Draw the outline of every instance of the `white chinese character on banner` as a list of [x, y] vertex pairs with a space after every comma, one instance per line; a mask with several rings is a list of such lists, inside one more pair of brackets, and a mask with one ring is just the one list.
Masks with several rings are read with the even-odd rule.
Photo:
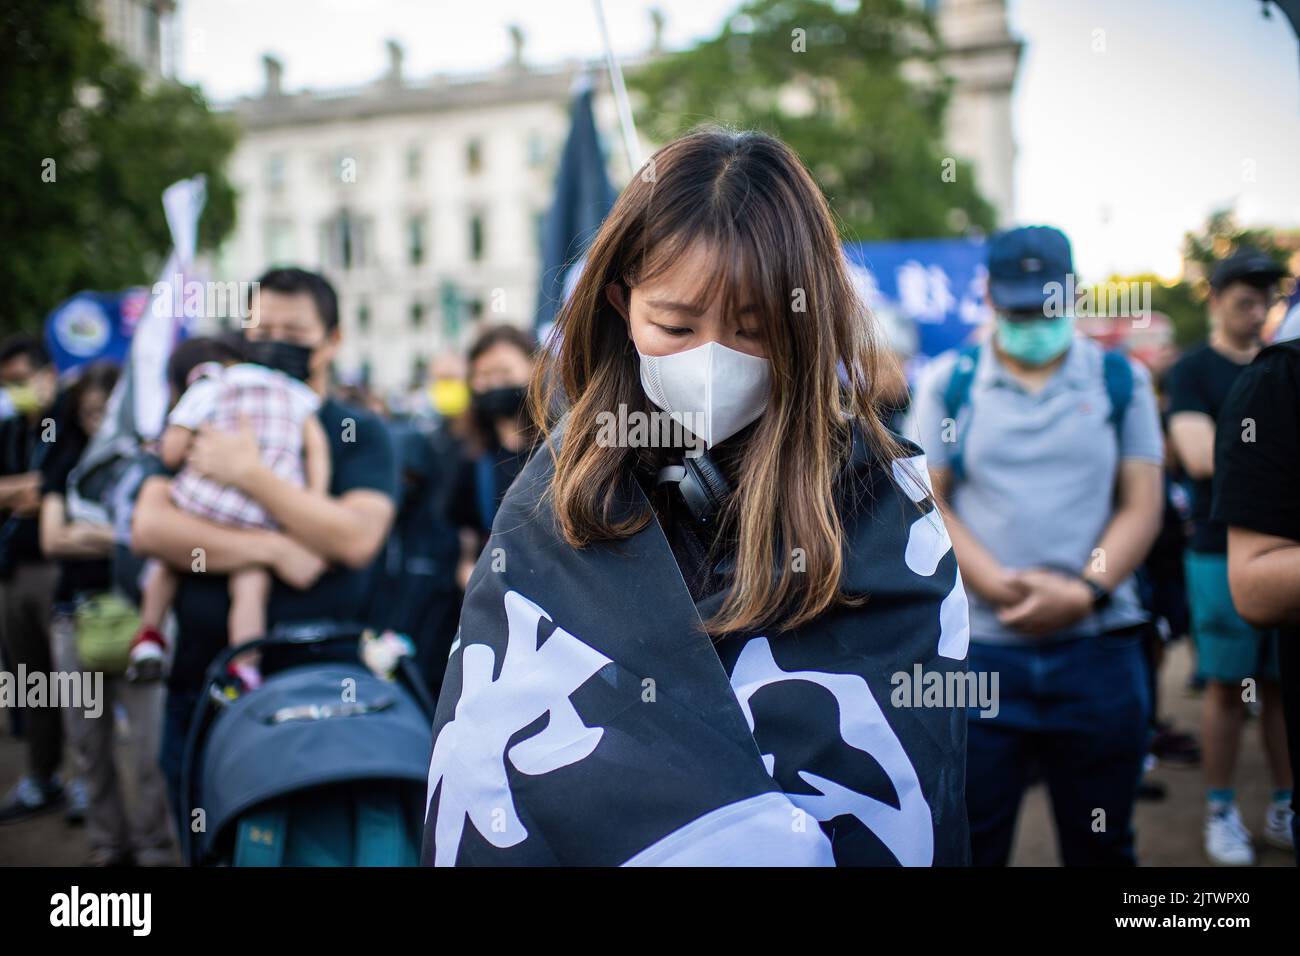
[[539, 621], [551, 618], [541, 607], [512, 590], [503, 598], [508, 622], [508, 641], [499, 677], [492, 679], [497, 657], [491, 647], [482, 643], [467, 643], [462, 652], [462, 691], [453, 717], [439, 733], [433, 749], [426, 798], [426, 819], [434, 791], [441, 784], [434, 839], [436, 866], [455, 865], [466, 817], [486, 840], [498, 848], [514, 847], [529, 836], [514, 806], [505, 765], [507, 744], [515, 734], [545, 714], [550, 718], [542, 731], [513, 745], [508, 754], [512, 766], [522, 774], [541, 775], [585, 759], [595, 750], [604, 730], [586, 726], [568, 698], [611, 660], [563, 629], [557, 627], [539, 649], [538, 638]]
[[936, 324], [943, 322], [947, 314], [958, 302], [951, 292], [949, 278], [943, 269], [937, 265], [926, 266], [916, 260], [909, 260], [898, 268], [896, 275], [899, 300], [904, 313], [917, 321]]
[[[896, 806], [801, 768], [796, 775], [816, 794], [786, 793], [790, 801], [819, 821], [826, 822], [843, 815], [852, 815], [869, 829], [903, 866], [928, 866], [933, 862], [934, 828], [931, 811], [911, 761], [862, 676], [854, 674], [783, 670], [775, 661], [767, 637], [751, 639], [742, 650], [731, 675], [731, 685], [752, 733], [757, 725], [750, 702], [761, 689], [782, 682], [801, 681], [819, 685], [834, 696], [839, 714], [838, 733], [845, 745], [870, 755], [887, 774], [896, 798]], [[777, 756], [770, 753], [761, 756], [770, 774], [774, 774]]]

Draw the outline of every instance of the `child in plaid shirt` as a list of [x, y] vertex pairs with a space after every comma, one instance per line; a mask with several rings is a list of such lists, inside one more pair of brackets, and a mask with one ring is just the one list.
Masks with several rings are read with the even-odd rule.
[[[239, 360], [235, 342], [211, 339], [186, 343], [184, 359], [173, 368], [173, 388], [185, 390], [169, 415], [161, 440], [160, 457], [172, 471], [186, 461], [194, 436], [202, 426], [232, 431], [246, 425], [255, 433], [262, 463], [282, 479], [327, 495], [331, 468], [327, 438], [316, 414], [321, 400], [307, 385], [278, 371]], [[187, 465], [171, 482], [171, 496], [177, 507], [199, 517], [232, 527], [276, 529], [276, 524], [259, 504], [240, 491], [203, 476]], [[158, 679], [166, 646], [160, 629], [176, 594], [179, 578], [175, 571], [155, 561], [142, 590], [141, 629], [132, 646], [129, 678], [136, 680]], [[230, 645], [235, 646], [264, 635], [272, 578], [267, 568], [255, 567], [229, 575], [230, 609], [228, 624]], [[233, 665], [232, 670], [251, 688], [261, 682], [254, 665]]]

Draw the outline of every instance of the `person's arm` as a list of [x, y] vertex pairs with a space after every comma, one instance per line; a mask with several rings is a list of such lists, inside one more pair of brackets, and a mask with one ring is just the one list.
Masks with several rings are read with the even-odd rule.
[[462, 591], [466, 590], [470, 578], [485, 543], [483, 538], [476, 530], [463, 526], [458, 533], [460, 548], [460, 558], [456, 571], [456, 581]]
[[931, 362], [923, 372], [913, 395], [912, 412], [918, 442], [924, 451], [935, 502], [940, 511], [955, 551], [963, 581], [968, 590], [994, 605], [1004, 605], [1018, 600], [1022, 592], [1013, 583], [1013, 575], [975, 537], [949, 506], [948, 498], [955, 487], [951, 463], [955, 448], [956, 431], [946, 406], [945, 395], [958, 358], [956, 353], [947, 353]]
[[1072, 625], [1094, 613], [1093, 595], [1083, 579], [1091, 580], [1110, 591], [1126, 580], [1145, 559], [1159, 532], [1163, 507], [1163, 479], [1161, 463], [1145, 460], [1126, 460], [1121, 463], [1116, 484], [1116, 507], [1091, 558], [1078, 578], [1049, 569], [1033, 569], [1017, 574], [1017, 580], [1025, 589], [1025, 597], [1017, 603], [999, 611], [1000, 623], [1029, 634], [1050, 634]]
[[[261, 462], [253, 432], [246, 425], [236, 432], [225, 432], [205, 427], [198, 434], [188, 463], [199, 472], [220, 483], [234, 486], [258, 502], [289, 536], [332, 563], [338, 563], [354, 569], [364, 568], [373, 560], [387, 536], [395, 511], [392, 497], [374, 488], [356, 487], [336, 497], [321, 496], [277, 476]], [[387, 469], [392, 467], [391, 447], [385, 444], [385, 454], [376, 457], [375, 466]], [[374, 422], [372, 427], [383, 428], [382, 423]]]
[[1234, 603], [1241, 616], [1256, 627], [1300, 624], [1300, 356], [1291, 349], [1268, 349], [1239, 375], [1224, 404], [1216, 451], [1216, 471], [1212, 517], [1228, 526], [1228, 579]]
[[269, 567], [286, 583], [298, 588], [310, 587], [324, 570], [324, 562], [283, 534], [263, 529], [240, 529], [223, 526], [186, 513], [171, 501], [167, 478], [155, 475], [144, 482], [138, 496], [132, 519], [131, 548], [137, 554], [156, 558], [182, 573], [192, 573], [196, 568], [196, 548], [201, 551], [203, 572], [227, 574], [259, 566]]
[[1009, 605], [1023, 597], [1023, 589], [1017, 584], [1015, 574], [1003, 566], [993, 554], [984, 547], [948, 506], [946, 497], [952, 486], [952, 473], [948, 467], [928, 469], [936, 503], [940, 510], [957, 558], [963, 582], [968, 589], [993, 605]]
[[319, 495], [327, 495], [330, 483], [330, 459], [328, 441], [323, 428], [318, 419], [313, 414], [305, 420], [303, 437], [304, 459], [304, 467], [307, 489]]
[[77, 560], [104, 558], [112, 552], [113, 534], [110, 526], [85, 522], [67, 522], [65, 499], [62, 494], [50, 492], [42, 500], [39, 522], [39, 541], [42, 553], [50, 559]]
[[1164, 507], [1163, 465], [1155, 462], [1140, 460], [1126, 460], [1121, 463], [1116, 490], [1116, 508], [1095, 549], [1097, 559], [1091, 559], [1082, 571], [1083, 576], [1112, 591], [1127, 579], [1144, 561], [1160, 532]]
[[23, 512], [31, 510], [34, 495], [38, 495], [41, 479], [39, 471], [32, 471], [20, 474], [6, 476], [0, 479], [0, 510], [9, 510]]
[[1193, 479], [1202, 480], [1212, 478], [1214, 473], [1215, 421], [1206, 413], [1193, 411], [1180, 411], [1171, 415], [1169, 421], [1170, 444], [1187, 474]]
[[1300, 625], [1300, 541], [1231, 526], [1228, 530], [1228, 571], [1230, 588], [1234, 604], [1243, 618], [1256, 627], [1263, 628], [1285, 625]]
[[169, 424], [164, 430], [160, 440], [158, 454], [165, 467], [170, 471], [178, 471], [183, 464], [190, 450], [195, 433], [187, 427], [175, 424]]
[[1163, 513], [1163, 448], [1159, 416], [1148, 372], [1135, 365], [1132, 397], [1118, 432], [1120, 462], [1115, 475], [1112, 511], [1100, 537], [1077, 575], [1052, 569], [1031, 569], [1017, 576], [1026, 589], [1026, 597], [1016, 605], [998, 613], [1001, 623], [1030, 634], [1048, 634], [1070, 626], [1094, 613], [1094, 596], [1085, 579], [1111, 591], [1127, 580], [1146, 557], [1160, 530]]

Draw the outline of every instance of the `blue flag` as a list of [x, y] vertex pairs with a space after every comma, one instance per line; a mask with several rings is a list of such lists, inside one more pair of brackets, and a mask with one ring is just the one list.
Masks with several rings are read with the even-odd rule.
[[557, 174], [554, 201], [544, 221], [542, 239], [542, 263], [535, 327], [541, 339], [548, 334], [558, 312], [581, 269], [586, 248], [614, 202], [616, 193], [609, 180], [592, 110], [593, 89], [588, 79], [577, 90], [572, 106], [571, 126]]

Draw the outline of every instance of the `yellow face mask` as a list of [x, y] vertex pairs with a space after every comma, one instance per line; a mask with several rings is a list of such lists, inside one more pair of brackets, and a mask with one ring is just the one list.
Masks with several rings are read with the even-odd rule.
[[27, 384], [14, 384], [6, 387], [7, 394], [16, 411], [20, 414], [27, 415], [37, 411], [41, 405], [40, 398], [34, 386]]
[[436, 380], [429, 388], [429, 396], [434, 409], [441, 415], [447, 418], [454, 418], [464, 413], [469, 406], [470, 396], [467, 384], [462, 379], [448, 379]]

